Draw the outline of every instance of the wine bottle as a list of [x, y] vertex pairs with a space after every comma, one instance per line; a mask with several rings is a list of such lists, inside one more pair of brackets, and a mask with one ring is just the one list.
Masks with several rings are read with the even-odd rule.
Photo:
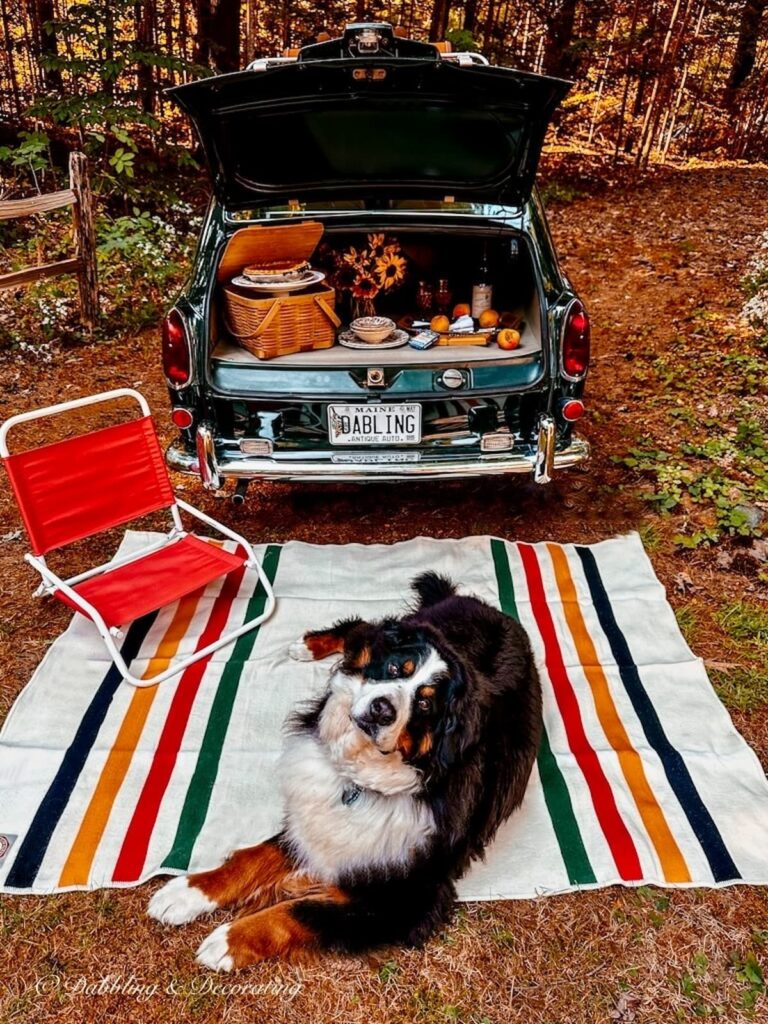
[[471, 305], [471, 314], [474, 319], [478, 319], [483, 311], [492, 308], [492, 287], [490, 279], [490, 272], [488, 263], [487, 244], [484, 244], [480, 263], [473, 281]]

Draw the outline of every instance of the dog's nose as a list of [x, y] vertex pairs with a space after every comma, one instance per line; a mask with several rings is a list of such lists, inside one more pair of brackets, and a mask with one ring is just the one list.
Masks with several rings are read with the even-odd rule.
[[364, 712], [360, 715], [355, 717], [356, 724], [366, 733], [373, 736], [378, 728], [387, 726], [392, 724], [396, 717], [396, 711], [391, 701], [385, 697], [376, 697], [370, 703]]
[[396, 717], [396, 712], [394, 707], [390, 701], [385, 697], [376, 697], [371, 703], [369, 707], [368, 713], [371, 718], [377, 725], [384, 726], [392, 724]]

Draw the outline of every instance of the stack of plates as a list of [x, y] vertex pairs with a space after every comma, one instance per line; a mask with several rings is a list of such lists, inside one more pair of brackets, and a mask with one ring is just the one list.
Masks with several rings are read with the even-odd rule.
[[284, 275], [267, 275], [261, 278], [238, 275], [232, 279], [231, 284], [240, 287], [262, 292], [277, 294], [301, 290], [325, 280], [325, 273], [309, 268], [297, 273], [292, 271]]
[[406, 344], [409, 336], [405, 330], [397, 329], [382, 341], [373, 343], [364, 341], [351, 330], [342, 331], [338, 336], [338, 340], [341, 345], [352, 349], [369, 350], [386, 349], [391, 348], [400, 347]]

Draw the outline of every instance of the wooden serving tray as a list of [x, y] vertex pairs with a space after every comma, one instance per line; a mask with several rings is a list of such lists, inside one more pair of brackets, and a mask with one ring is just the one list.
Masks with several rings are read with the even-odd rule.
[[471, 334], [452, 334], [448, 333], [440, 334], [437, 342], [437, 346], [487, 346], [493, 336], [493, 332], [478, 332]]

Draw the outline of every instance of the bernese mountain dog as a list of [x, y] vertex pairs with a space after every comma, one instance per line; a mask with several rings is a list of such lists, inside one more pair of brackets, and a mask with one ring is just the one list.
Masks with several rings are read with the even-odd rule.
[[394, 943], [421, 944], [451, 918], [456, 883], [522, 801], [538, 749], [541, 731], [541, 690], [527, 635], [516, 621], [476, 597], [459, 595], [448, 579], [429, 572], [412, 581], [418, 602], [409, 614], [372, 623], [354, 618], [308, 634], [290, 649], [294, 658], [317, 660], [338, 654], [326, 692], [291, 716], [279, 770], [285, 808], [283, 831], [259, 845], [237, 851], [219, 868], [173, 879], [152, 896], [148, 913], [160, 922], [179, 925], [223, 907], [242, 907], [240, 916], [214, 930], [197, 950], [199, 964], [224, 972], [276, 956], [289, 957], [306, 950], [362, 951]]

